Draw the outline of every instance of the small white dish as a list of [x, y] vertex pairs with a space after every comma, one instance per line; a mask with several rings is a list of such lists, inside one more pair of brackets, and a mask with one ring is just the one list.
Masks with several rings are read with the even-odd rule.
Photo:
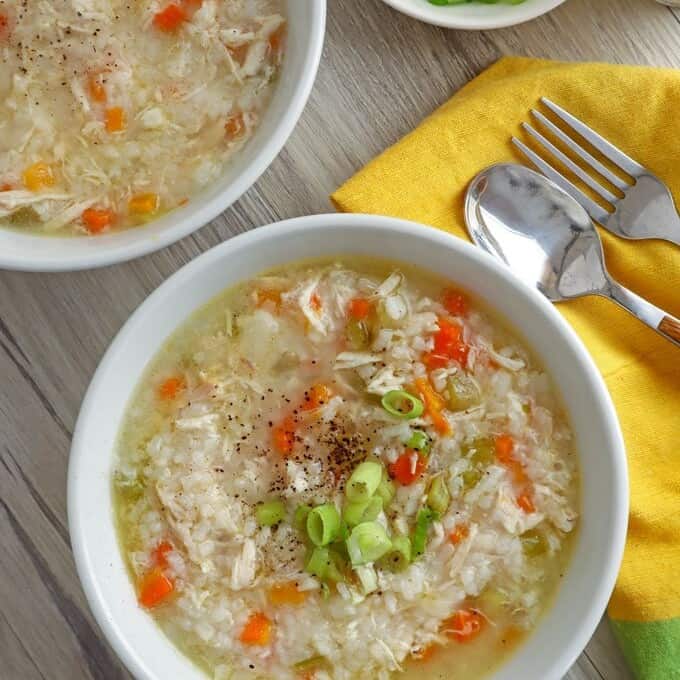
[[277, 156], [298, 122], [313, 86], [321, 56], [325, 32], [326, 0], [285, 0], [288, 25], [287, 47], [280, 76], [272, 97], [255, 134], [240, 154], [228, 165], [222, 178], [192, 198], [188, 204], [145, 226], [98, 236], [62, 237], [35, 235], [0, 228], [0, 269], [31, 271], [69, 271], [100, 267], [132, 259], [163, 248], [199, 229], [225, 210], [252, 186]]
[[596, 366], [570, 326], [539, 292], [524, 285], [505, 267], [477, 248], [435, 229], [387, 217], [333, 214], [299, 218], [257, 229], [219, 245], [182, 268], [148, 298], [124, 326], [101, 361], [84, 400], [74, 434], [68, 474], [68, 511], [71, 542], [78, 572], [90, 606], [105, 636], [134, 676], [142, 680], [206, 680], [206, 676], [178, 651], [147, 613], [139, 607], [119, 549], [112, 507], [111, 471], [118, 432], [129, 400], [145, 369], [166, 339], [197, 309], [223, 290], [268, 268], [308, 258], [341, 254], [362, 254], [408, 262], [447, 277], [476, 295], [520, 333], [554, 380], [572, 424], [581, 468], [581, 520], [572, 561], [565, 574], [555, 601], [525, 644], [492, 676], [494, 680], [560, 680], [589, 641], [605, 609], [615, 582], [624, 547], [628, 514], [628, 485], [624, 443], [612, 402]]
[[566, 0], [527, 0], [519, 5], [473, 3], [448, 6], [440, 6], [431, 4], [426, 0], [383, 0], [386, 4], [403, 13], [424, 22], [448, 28], [471, 30], [484, 30], [501, 28], [520, 24], [538, 17], [554, 9]]

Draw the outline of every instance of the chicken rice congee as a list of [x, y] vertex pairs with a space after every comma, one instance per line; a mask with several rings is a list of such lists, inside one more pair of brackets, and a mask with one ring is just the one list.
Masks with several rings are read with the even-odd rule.
[[0, 226], [43, 234], [92, 235], [143, 224], [189, 202], [203, 188], [220, 177], [226, 165], [253, 135], [269, 98], [282, 59], [285, 27], [281, 0], [30, 0], [0, 0]]
[[168, 636], [213, 679], [341, 680], [402, 678], [476, 679], [495, 668], [531, 632], [550, 603], [566, 565], [577, 522], [578, 470], [571, 432], [549, 378], [517, 339], [472, 299], [446, 281], [409, 266], [357, 258], [302, 263], [272, 271], [230, 289], [195, 314], [172, 337], [152, 363], [129, 406], [119, 444], [113, 476], [116, 513], [122, 549], [142, 608], [147, 609]]

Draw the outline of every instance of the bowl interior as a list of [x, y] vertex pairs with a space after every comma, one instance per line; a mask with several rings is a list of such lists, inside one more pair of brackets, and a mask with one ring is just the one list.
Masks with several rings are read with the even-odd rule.
[[154, 680], [170, 677], [198, 680], [205, 678], [164, 637], [150, 617], [139, 608], [120, 553], [113, 524], [110, 477], [112, 454], [125, 408], [138, 379], [165, 339], [194, 311], [226, 287], [273, 266], [315, 256], [356, 253], [411, 262], [445, 276], [475, 293], [523, 336], [553, 378], [567, 408], [575, 433], [582, 474], [582, 519], [571, 568], [567, 570], [557, 599], [534, 635], [502, 669], [503, 680], [524, 680], [528, 677], [558, 680], [568, 669], [592, 635], [610, 595], [622, 554], [627, 516], [627, 477], [622, 439], [613, 408], [601, 378], [579, 341], [554, 308], [535, 291], [525, 287], [485, 254], [455, 238], [429, 228], [388, 218], [353, 215], [322, 215], [285, 222], [255, 230], [216, 247], [180, 270], [147, 299], [119, 334], [100, 364], [84, 401], [75, 432], [69, 471], [68, 509], [72, 543], [80, 578], [98, 622], [120, 656], [137, 677]]
[[527, 0], [519, 5], [474, 3], [448, 6], [433, 5], [426, 0], [383, 0], [388, 4], [401, 12], [429, 23], [446, 27], [472, 30], [491, 29], [505, 27], [522, 23], [535, 18], [561, 5], [566, 0]]
[[93, 237], [50, 237], [0, 229], [0, 268], [39, 271], [66, 271], [108, 265], [155, 251], [200, 228], [221, 213], [252, 185], [275, 158], [291, 133], [301, 114], [313, 84], [321, 55], [325, 26], [326, 0], [285, 0], [288, 23], [288, 40], [280, 77], [258, 129], [243, 151], [228, 166], [220, 179], [192, 198], [190, 203], [145, 226]]

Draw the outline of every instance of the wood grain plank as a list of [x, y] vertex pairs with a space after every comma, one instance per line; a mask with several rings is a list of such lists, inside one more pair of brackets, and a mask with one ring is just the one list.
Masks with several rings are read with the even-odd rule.
[[[493, 32], [459, 32], [421, 24], [390, 9], [379, 1], [329, 0], [328, 35], [320, 72], [305, 113], [286, 147], [256, 185], [230, 209], [199, 232], [162, 251], [129, 263], [92, 272], [42, 275], [0, 271], [0, 449], [0, 601], [0, 654], [3, 664], [0, 676], [28, 680], [35, 678], [116, 680], [129, 677], [101, 637], [84, 602], [70, 554], [66, 526], [66, 471], [69, 441], [85, 389], [102, 353], [128, 316], [166, 277], [205, 250], [237, 234], [278, 219], [331, 210], [327, 195], [378, 153], [404, 135], [469, 80], [502, 55], [514, 54], [561, 59], [680, 66], [680, 13], [647, 0], [570, 0], [550, 15], [521, 26]], [[569, 674], [569, 680], [626, 680], [630, 677], [607, 624], [603, 622], [584, 654]]]

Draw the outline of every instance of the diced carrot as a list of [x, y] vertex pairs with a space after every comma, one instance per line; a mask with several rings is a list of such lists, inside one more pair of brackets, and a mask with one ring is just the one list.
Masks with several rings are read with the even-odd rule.
[[158, 395], [160, 399], [169, 401], [175, 399], [180, 391], [184, 389], [186, 385], [183, 378], [179, 377], [170, 377], [163, 382], [158, 389]]
[[56, 180], [52, 166], [44, 162], [40, 161], [35, 163], [24, 170], [22, 177], [23, 182], [27, 189], [31, 191], [38, 191], [55, 185]]
[[460, 325], [451, 323], [447, 320], [440, 317], [438, 320], [439, 331], [434, 335], [434, 345], [433, 354], [455, 360], [463, 366], [466, 366], [469, 350], [469, 346], [462, 340], [462, 329]]
[[535, 507], [529, 492], [525, 489], [517, 498], [517, 505], [528, 514], [535, 512]]
[[4, 192], [13, 190], [13, 185], [8, 183], [3, 183], [0, 187], [0, 192]]
[[423, 473], [427, 466], [425, 458], [411, 449], [407, 449], [395, 462], [389, 464], [388, 469], [390, 476], [402, 485], [407, 486], [416, 481]]
[[6, 39], [9, 35], [9, 20], [8, 16], [3, 13], [0, 13], [0, 40]]
[[508, 465], [514, 461], [513, 450], [514, 452], [514, 441], [511, 435], [506, 434], [502, 434], [494, 437], [494, 446], [497, 458], [502, 463]]
[[106, 110], [105, 115], [105, 127], [108, 133], [113, 133], [123, 131], [125, 127], [125, 111], [120, 107], [113, 107]]
[[155, 14], [153, 21], [154, 26], [159, 30], [166, 32], [171, 32], [176, 30], [188, 18], [185, 9], [180, 5], [171, 3], [162, 10]]
[[238, 111], [230, 114], [225, 123], [225, 133], [228, 140], [234, 140], [242, 137], [245, 132], [246, 127], [245, 124], [244, 112]]
[[137, 214], [150, 214], [155, 212], [158, 210], [160, 201], [158, 195], [154, 193], [144, 193], [132, 196], [128, 203], [128, 209], [130, 213]]
[[152, 608], [159, 604], [169, 596], [174, 591], [174, 585], [171, 579], [166, 576], [160, 567], [155, 567], [143, 577], [140, 586], [139, 603], [146, 608]]
[[430, 660], [435, 654], [439, 645], [433, 644], [424, 648], [415, 655], [414, 656], [415, 659], [422, 662], [426, 662]]
[[297, 584], [293, 581], [289, 582], [278, 584], [269, 589], [269, 600], [271, 604], [276, 606], [291, 605], [299, 605], [305, 602], [308, 593], [298, 590]]
[[161, 541], [152, 552], [152, 556], [155, 565], [164, 568], [168, 568], [167, 554], [173, 551], [173, 546], [167, 541]]
[[442, 630], [447, 636], [460, 642], [468, 642], [478, 635], [481, 631], [484, 620], [480, 613], [472, 609], [460, 609], [450, 618], [444, 622]]
[[82, 219], [89, 233], [93, 234], [97, 234], [103, 231], [113, 223], [114, 215], [112, 211], [107, 209], [98, 209], [88, 208], [82, 214]]
[[266, 615], [262, 613], [252, 613], [240, 634], [239, 639], [243, 644], [263, 646], [268, 644], [271, 637], [272, 623]]
[[514, 481], [519, 485], [526, 485], [529, 481], [522, 465], [514, 456], [514, 440], [511, 435], [505, 434], [495, 436], [494, 441], [495, 450], [498, 461], [507, 467], [512, 473]]
[[332, 395], [330, 388], [324, 384], [319, 383], [312, 386], [305, 394], [301, 408], [306, 411], [311, 410], [315, 410], [329, 401]]
[[454, 529], [450, 532], [449, 537], [450, 541], [455, 545], [459, 544], [461, 542], [469, 536], [469, 529], [466, 525], [462, 524], [454, 527]]
[[466, 296], [460, 292], [454, 289], [447, 289], [444, 293], [442, 302], [445, 309], [454, 316], [463, 316], [468, 312], [469, 306], [468, 300]]
[[101, 103], [105, 102], [107, 98], [106, 91], [102, 82], [100, 73], [96, 75], [92, 74], [88, 80], [88, 88], [90, 97], [94, 102]]
[[321, 299], [317, 293], [313, 293], [310, 297], [310, 305], [313, 310], [318, 313], [322, 309], [322, 304]]
[[418, 378], [415, 382], [418, 391], [425, 405], [425, 413], [429, 416], [438, 432], [443, 435], [450, 434], [451, 428], [449, 423], [442, 413], [444, 406], [444, 401], [440, 396], [432, 387], [426, 378]]
[[285, 34], [285, 25], [283, 24], [272, 33], [271, 33], [268, 40], [268, 44], [270, 52], [275, 55], [278, 55], [281, 50], [281, 48]]
[[281, 304], [281, 291], [273, 289], [261, 289], [256, 292], [257, 300], [256, 307], [263, 307], [268, 303], [272, 303], [278, 311]]
[[364, 320], [369, 316], [372, 306], [370, 301], [364, 298], [356, 298], [351, 300], [350, 301], [348, 307], [348, 313], [351, 318], [355, 320]]
[[437, 354], [434, 352], [428, 352], [422, 356], [422, 360], [425, 365], [430, 372], [437, 369], [446, 367], [449, 362], [449, 358], [445, 356]]
[[296, 424], [293, 416], [288, 416], [278, 425], [274, 427], [272, 433], [274, 446], [279, 453], [285, 458], [289, 456], [293, 450], [295, 442], [295, 434]]

